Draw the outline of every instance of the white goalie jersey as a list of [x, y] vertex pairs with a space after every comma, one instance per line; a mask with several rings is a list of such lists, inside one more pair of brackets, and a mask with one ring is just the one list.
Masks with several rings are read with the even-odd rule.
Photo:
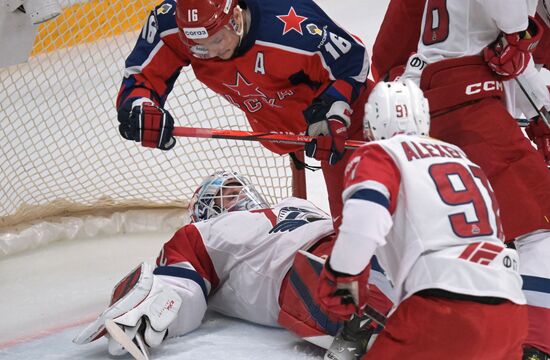
[[333, 233], [332, 218], [306, 200], [289, 198], [269, 209], [229, 212], [208, 220], [187, 225], [180, 229], [164, 247], [157, 261], [157, 266], [154, 273], [172, 286], [180, 295], [183, 301], [177, 320], [170, 325], [169, 332], [171, 336], [184, 334], [198, 327], [203, 317], [208, 301], [208, 308], [230, 316], [269, 326], [278, 326], [277, 321], [280, 309], [278, 301], [280, 288], [284, 277], [291, 267], [296, 252], [301, 249], [306, 250], [319, 240]]
[[[504, 246], [497, 204], [487, 179], [481, 169], [469, 160], [458, 147], [430, 138], [398, 135], [388, 140], [372, 142], [357, 150], [346, 168], [343, 221], [331, 258], [331, 265], [339, 271], [347, 266], [349, 273], [355, 273], [364, 267], [375, 249], [379, 261], [394, 286], [399, 302], [421, 290], [435, 288], [468, 295], [505, 298], [519, 304], [526, 303], [521, 290], [521, 279], [517, 271], [518, 257], [516, 252]], [[355, 270], [350, 263], [354, 258], [356, 263]], [[363, 257], [354, 257], [356, 253], [361, 253]]]

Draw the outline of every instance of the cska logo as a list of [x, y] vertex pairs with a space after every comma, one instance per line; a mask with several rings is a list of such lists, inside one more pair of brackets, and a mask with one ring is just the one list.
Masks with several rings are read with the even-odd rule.
[[251, 113], [254, 113], [261, 110], [265, 105], [276, 108], [282, 108], [282, 105], [278, 105], [277, 102], [285, 99], [286, 97], [294, 95], [294, 92], [290, 89], [277, 91], [277, 93], [269, 96], [262, 91], [259, 86], [248, 80], [239, 72], [237, 72], [235, 82], [234, 84], [223, 83], [224, 86], [232, 91], [232, 93], [224, 94], [224, 96], [230, 103], [239, 108], [243, 105], [246, 110]]

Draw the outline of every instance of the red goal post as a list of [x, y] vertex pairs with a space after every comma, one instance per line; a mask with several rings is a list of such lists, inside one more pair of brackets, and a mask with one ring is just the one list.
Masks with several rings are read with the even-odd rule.
[[[65, 3], [61, 15], [51, 21], [41, 24], [28, 62], [0, 69], [0, 147], [2, 151], [0, 166], [0, 257], [63, 237], [59, 234], [47, 239], [29, 239], [35, 236], [27, 236], [20, 240], [15, 237], [22, 232], [22, 224], [38, 224], [55, 219], [94, 214], [107, 214], [128, 209], [185, 208], [189, 197], [203, 177], [218, 169], [230, 168], [245, 174], [260, 190], [271, 203], [293, 194], [305, 196], [305, 178], [302, 170], [293, 179], [289, 156], [274, 155], [257, 143], [247, 143], [231, 140], [179, 138], [175, 149], [167, 152], [144, 148], [135, 143], [122, 139], [118, 133], [114, 102], [123, 75], [124, 60], [134, 45], [142, 24], [157, 1], [116, 0]], [[190, 69], [182, 72], [166, 105], [176, 119], [185, 119], [188, 126], [249, 130], [248, 123], [241, 112], [198, 82]]]

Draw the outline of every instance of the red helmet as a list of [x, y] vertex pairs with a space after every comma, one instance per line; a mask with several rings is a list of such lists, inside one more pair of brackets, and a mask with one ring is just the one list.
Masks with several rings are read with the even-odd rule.
[[220, 30], [224, 26], [229, 24], [233, 15], [233, 10], [237, 5], [237, 0], [178, 0], [176, 8], [176, 19], [182, 39], [186, 44], [193, 44], [195, 39], [203, 39], [208, 37]]

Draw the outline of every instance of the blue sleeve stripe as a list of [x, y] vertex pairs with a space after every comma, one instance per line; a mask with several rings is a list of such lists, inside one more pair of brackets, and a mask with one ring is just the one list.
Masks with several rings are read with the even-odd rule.
[[325, 92], [325, 94], [326, 94], [338, 100], [348, 102], [348, 99], [342, 94], [332, 86], [329, 86]]
[[530, 291], [534, 291], [536, 292], [550, 294], [550, 279], [538, 277], [534, 276], [522, 275], [523, 283], [523, 290]]
[[376, 203], [388, 209], [389, 207], [389, 199], [385, 195], [378, 191], [371, 189], [362, 189], [353, 193], [350, 199], [357, 199], [369, 201]]
[[158, 275], [170, 276], [188, 279], [193, 281], [201, 287], [201, 288], [206, 301], [208, 294], [205, 282], [203, 278], [195, 271], [190, 269], [172, 266], [161, 266], [156, 268], [153, 272], [153, 274]]
[[371, 269], [374, 271], [381, 272], [379, 273], [385, 274], [385, 272], [381, 266], [380, 265], [375, 255], [373, 255], [371, 259]]

